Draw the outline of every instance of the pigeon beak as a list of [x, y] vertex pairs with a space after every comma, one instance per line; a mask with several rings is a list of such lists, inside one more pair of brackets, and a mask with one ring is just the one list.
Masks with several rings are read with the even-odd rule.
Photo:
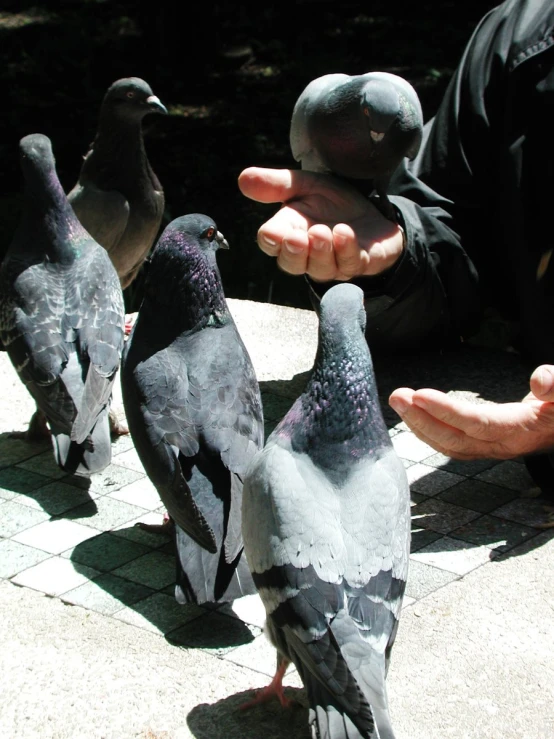
[[378, 132], [371, 130], [370, 135], [373, 141], [377, 143], [381, 141], [385, 135], [386, 134], [382, 132]]
[[218, 243], [218, 247], [221, 248], [230, 249], [229, 245], [227, 241], [221, 232], [217, 231], [216, 238], [216, 239]]
[[150, 95], [146, 100], [147, 105], [155, 109], [155, 112], [160, 112], [165, 114], [169, 113], [168, 112], [167, 108], [163, 105], [158, 97], [154, 95]]

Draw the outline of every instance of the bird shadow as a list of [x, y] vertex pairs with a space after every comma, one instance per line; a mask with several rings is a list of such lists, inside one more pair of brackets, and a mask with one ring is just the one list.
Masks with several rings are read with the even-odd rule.
[[[163, 635], [168, 642], [177, 647], [189, 649], [206, 649], [215, 655], [252, 642], [261, 630], [249, 626], [236, 617], [217, 612], [223, 604], [178, 604], [174, 596], [175, 580], [175, 545], [173, 539], [163, 534], [147, 532], [136, 526], [128, 526], [120, 529], [104, 531], [76, 545], [71, 552], [70, 559], [75, 570], [90, 579], [86, 592], [78, 595], [78, 604]], [[99, 573], [91, 577], [91, 569]]]
[[192, 709], [187, 716], [187, 724], [190, 731], [196, 739], [261, 739], [309, 739], [308, 714], [304, 689], [285, 687], [285, 696], [293, 701], [291, 707], [283, 708], [277, 700], [257, 705], [247, 710], [241, 710], [240, 706], [252, 699], [252, 691], [243, 691], [211, 704], [203, 703]]

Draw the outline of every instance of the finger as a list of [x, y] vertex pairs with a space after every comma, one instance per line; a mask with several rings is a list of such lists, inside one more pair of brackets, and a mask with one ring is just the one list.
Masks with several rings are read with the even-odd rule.
[[337, 268], [337, 275], [335, 279], [348, 281], [353, 277], [365, 274], [365, 270], [369, 261], [367, 252], [360, 248], [355, 234], [352, 228], [346, 224], [341, 224], [336, 225], [333, 229], [333, 237], [334, 251]]
[[530, 378], [530, 388], [534, 395], [541, 400], [547, 402], [554, 402], [554, 366], [550, 365], [543, 365], [535, 369]]
[[308, 275], [313, 279], [317, 281], [329, 281], [335, 279], [337, 272], [337, 266], [334, 253], [332, 232], [330, 228], [322, 224], [317, 224], [308, 230], [309, 246], [310, 250], [306, 270]]
[[289, 230], [285, 235], [281, 243], [281, 247], [277, 259], [277, 265], [284, 271], [290, 274], [299, 275], [306, 273], [310, 246], [307, 232], [299, 229]]
[[266, 203], [283, 202], [309, 194], [312, 190], [314, 183], [319, 181], [320, 175], [306, 171], [285, 169], [277, 169], [250, 167], [242, 171], [238, 179], [238, 187], [245, 196], [257, 201]]

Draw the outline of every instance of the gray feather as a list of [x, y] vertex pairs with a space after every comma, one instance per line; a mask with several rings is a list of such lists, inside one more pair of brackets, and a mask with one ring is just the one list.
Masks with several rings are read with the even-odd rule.
[[21, 162], [25, 181], [24, 207], [21, 220], [0, 270], [0, 337], [22, 381], [46, 417], [52, 433], [55, 454], [58, 464], [69, 472], [91, 473], [103, 469], [111, 460], [111, 450], [107, 412], [123, 346], [124, 307], [119, 280], [111, 262], [105, 251], [79, 223], [59, 183], [50, 141], [44, 136], [35, 133], [20, 141]]
[[290, 127], [290, 144], [293, 156], [306, 170], [331, 173], [363, 184], [370, 194], [374, 189], [380, 197], [385, 215], [396, 221], [395, 213], [388, 199], [387, 190], [392, 175], [404, 157], [413, 159], [418, 152], [422, 137], [423, 119], [421, 107], [416, 91], [405, 79], [394, 74], [379, 72], [370, 72], [362, 75], [329, 74], [318, 78], [309, 83], [299, 97], [294, 107]]
[[177, 597], [180, 602], [229, 600], [256, 591], [244, 560], [241, 527], [242, 478], [251, 459], [263, 444], [263, 424], [260, 391], [251, 362], [226, 303], [214, 254], [219, 246], [228, 247], [212, 219], [198, 213], [178, 218], [166, 228], [153, 253], [145, 290], [145, 297], [123, 357], [122, 386], [127, 419], [138, 454], [177, 527], [178, 571]]
[[106, 93], [101, 108], [97, 134], [83, 162], [78, 181], [67, 197], [84, 228], [109, 252], [124, 289], [132, 282], [149, 252], [158, 233], [164, 210], [164, 196], [162, 188], [148, 161], [143, 141], [142, 120], [149, 113], [168, 113], [145, 81], [138, 78], [124, 78], [113, 83]]
[[308, 386], [253, 460], [246, 474], [243, 495], [243, 536], [248, 562], [266, 609], [269, 636], [282, 655], [295, 664], [307, 688], [315, 737], [392, 737], [385, 683], [389, 655], [395, 638], [407, 574], [410, 536], [409, 488], [404, 467], [394, 451], [381, 412], [369, 350], [364, 337], [365, 319], [362, 290], [347, 283], [331, 288], [322, 299], [318, 351]]

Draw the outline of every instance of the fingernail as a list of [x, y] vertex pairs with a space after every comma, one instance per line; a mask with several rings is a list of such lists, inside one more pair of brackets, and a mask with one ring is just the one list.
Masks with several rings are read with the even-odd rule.
[[408, 408], [408, 404], [404, 400], [397, 398], [389, 399], [389, 403], [391, 407], [398, 415], [402, 416], [406, 412]]
[[540, 366], [537, 371], [538, 376], [538, 380], [540, 384], [545, 392], [549, 390], [553, 387], [554, 383], [554, 375], [550, 366]]
[[304, 248], [293, 245], [286, 241], [283, 241], [282, 244], [284, 248], [288, 251], [293, 254], [298, 254], [302, 252]]
[[260, 237], [263, 242], [269, 246], [274, 247], [277, 245], [277, 242], [265, 236], [262, 236]]

